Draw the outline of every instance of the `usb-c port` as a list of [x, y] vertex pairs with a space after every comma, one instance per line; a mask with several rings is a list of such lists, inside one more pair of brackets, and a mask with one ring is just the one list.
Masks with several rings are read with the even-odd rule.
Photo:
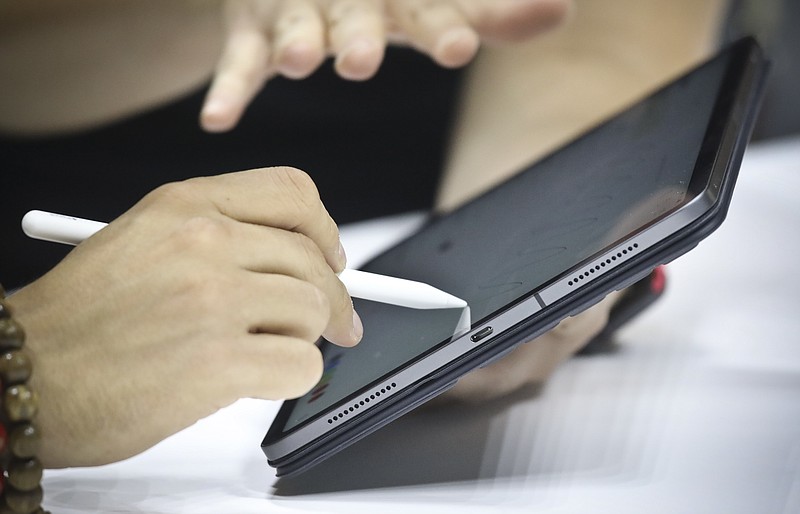
[[477, 332], [473, 334], [470, 338], [472, 342], [477, 342], [492, 334], [494, 329], [490, 326], [486, 326]]

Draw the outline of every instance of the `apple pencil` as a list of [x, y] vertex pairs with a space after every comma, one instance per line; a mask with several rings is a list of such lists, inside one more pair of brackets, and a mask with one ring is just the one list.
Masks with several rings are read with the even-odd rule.
[[[344, 284], [351, 296], [378, 302], [419, 309], [467, 308], [467, 302], [427, 284], [419, 282], [350, 269], [346, 269], [339, 274], [339, 278]], [[22, 218], [22, 229], [27, 236], [36, 239], [72, 245], [78, 244], [106, 226], [105, 223], [38, 210], [31, 210]]]

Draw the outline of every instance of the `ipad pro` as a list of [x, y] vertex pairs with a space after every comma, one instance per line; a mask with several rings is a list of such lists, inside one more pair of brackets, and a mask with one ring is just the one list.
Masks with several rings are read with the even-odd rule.
[[486, 364], [552, 328], [564, 318], [584, 310], [615, 290], [621, 289], [692, 248], [721, 224], [728, 208], [744, 149], [753, 125], [768, 65], [754, 40], [744, 39], [723, 50], [719, 55], [451, 213], [434, 218], [419, 231], [363, 266], [364, 270], [425, 282], [468, 301], [472, 324], [458, 330], [462, 309], [417, 310], [355, 299], [365, 327], [365, 337], [356, 348], [343, 348], [320, 341], [326, 369], [318, 385], [302, 397], [284, 402], [261, 446], [280, 476], [299, 473], [449, 388], [463, 375]]

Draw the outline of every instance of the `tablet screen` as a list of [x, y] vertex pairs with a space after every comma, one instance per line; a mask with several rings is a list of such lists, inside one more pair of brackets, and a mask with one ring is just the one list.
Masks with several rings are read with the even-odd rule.
[[[522, 300], [575, 267], [691, 200], [706, 185], [693, 183], [696, 162], [729, 59], [716, 59], [579, 139], [452, 214], [435, 220], [414, 236], [373, 260], [364, 270], [425, 282], [468, 301], [475, 325]], [[322, 342], [325, 368], [322, 380], [311, 392], [293, 402], [283, 431], [291, 429], [368, 388], [371, 384], [450, 341], [461, 314], [460, 310], [417, 310], [358, 300], [354, 303], [364, 322], [364, 338], [356, 348], [346, 349]]]

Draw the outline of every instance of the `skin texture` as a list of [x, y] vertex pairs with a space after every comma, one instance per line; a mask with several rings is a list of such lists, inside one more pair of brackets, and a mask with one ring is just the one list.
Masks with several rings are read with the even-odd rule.
[[102, 464], [126, 458], [242, 397], [277, 399], [301, 395], [320, 379], [323, 361], [314, 343], [322, 334], [345, 347], [360, 341], [362, 329], [346, 290], [335, 274], [346, 265], [336, 227], [323, 206], [308, 175], [291, 168], [271, 168], [191, 180], [160, 187], [95, 236], [82, 243], [49, 273], [7, 300], [26, 332], [35, 372], [30, 384], [41, 394], [38, 422], [45, 435], [39, 459], [48, 467]]
[[507, 42], [525, 39], [556, 25], [564, 19], [570, 4], [562, 0], [342, 0], [295, 0], [291, 1], [231, 0], [225, 4], [225, 44], [201, 117], [201, 125], [208, 131], [224, 131], [233, 127], [252, 98], [269, 78], [278, 75], [299, 79], [309, 76], [328, 55], [333, 55], [335, 71], [346, 80], [366, 80], [373, 76], [380, 66], [387, 41], [407, 44], [428, 55], [443, 67], [462, 67], [474, 58], [482, 39], [492, 42]]
[[[338, 74], [349, 80], [367, 80], [379, 65], [387, 41], [411, 45], [445, 66], [460, 66], [475, 58], [456, 125], [437, 209], [449, 210], [705, 55], [721, 2], [608, 0], [580, 2], [573, 20], [565, 29], [522, 43], [564, 20], [572, 3], [560, 0], [263, 0], [259, 1], [45, 0], [38, 2], [0, 2], [0, 94], [0, 130], [26, 134], [70, 131], [110, 121], [169, 100], [214, 77], [200, 120], [207, 130], [228, 130], [266, 80], [279, 73], [299, 80], [313, 71], [323, 56], [333, 56]], [[301, 395], [319, 379], [321, 360], [312, 342], [322, 333], [343, 346], [355, 344], [362, 330], [335, 272], [344, 266], [336, 231], [307, 175], [283, 168], [197, 179], [160, 188], [75, 250], [55, 269], [9, 299], [16, 316], [26, 329], [35, 371], [32, 385], [41, 393], [42, 461], [49, 467], [101, 464], [133, 455], [241, 397], [282, 398]], [[604, 325], [612, 297], [514, 352], [509, 358], [463, 378], [448, 397], [483, 401], [542, 380]], [[494, 45], [475, 54], [481, 42]]]
[[213, 84], [200, 118], [202, 126], [211, 132], [232, 129], [251, 99], [269, 79], [279, 74], [298, 80], [313, 72], [326, 56], [333, 56], [338, 74], [347, 80], [365, 80], [373, 75], [381, 63], [386, 42], [412, 46], [446, 67], [466, 65], [474, 56], [481, 41], [494, 44], [524, 40], [561, 23], [571, 6], [570, 0], [224, 0], [115, 0], [40, 0], [36, 2], [0, 1], [0, 91], [0, 131], [32, 135], [77, 130], [116, 119], [161, 104], [200, 86], [213, 76]]

